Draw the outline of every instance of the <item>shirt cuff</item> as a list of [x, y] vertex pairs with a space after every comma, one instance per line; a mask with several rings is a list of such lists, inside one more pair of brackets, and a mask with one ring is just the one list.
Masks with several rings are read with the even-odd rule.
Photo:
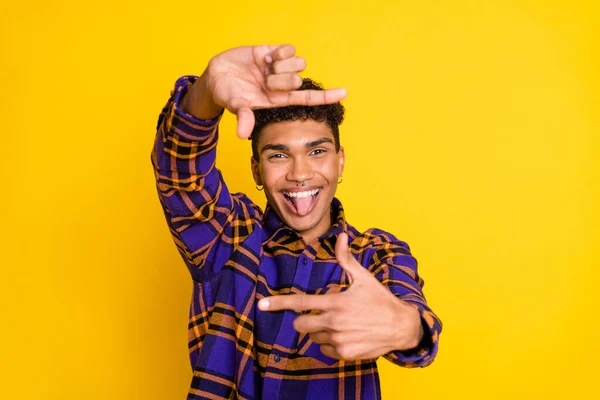
[[210, 135], [223, 116], [224, 110], [212, 119], [206, 120], [197, 118], [192, 115], [185, 112], [180, 108], [180, 103], [189, 89], [199, 77], [192, 75], [186, 75], [181, 77], [176, 81], [174, 89], [171, 93], [172, 100], [171, 119], [172, 131], [177, 132], [182, 139], [193, 140]]
[[423, 336], [418, 346], [414, 349], [393, 351], [382, 356], [396, 365], [410, 368], [419, 367], [425, 367], [431, 364], [434, 360], [438, 352], [439, 336], [441, 329], [441, 324], [435, 315], [430, 311], [422, 307], [422, 305], [415, 303], [411, 303], [417, 306], [420, 316], [423, 329]]

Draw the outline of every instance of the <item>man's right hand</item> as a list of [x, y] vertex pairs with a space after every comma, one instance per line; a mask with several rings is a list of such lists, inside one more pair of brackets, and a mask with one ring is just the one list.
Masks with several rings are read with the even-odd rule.
[[346, 89], [332, 89], [321, 91], [313, 90], [297, 91], [303, 82], [298, 73], [305, 69], [306, 63], [304, 59], [295, 55], [295, 48], [291, 45], [273, 46], [264, 45], [240, 47], [228, 50], [212, 58], [207, 68], [183, 99], [182, 107], [184, 111], [201, 119], [210, 119], [216, 116], [225, 108], [237, 116], [237, 135], [244, 140], [250, 136], [254, 126], [254, 118], [253, 109], [282, 107], [292, 105], [315, 105], [336, 103], [347, 96]]

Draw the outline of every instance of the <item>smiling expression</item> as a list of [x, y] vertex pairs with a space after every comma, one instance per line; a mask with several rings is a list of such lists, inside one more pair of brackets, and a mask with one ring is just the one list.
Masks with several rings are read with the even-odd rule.
[[259, 162], [252, 158], [251, 163], [254, 180], [259, 185], [263, 185], [268, 203], [286, 225], [301, 234], [305, 243], [309, 243], [327, 231], [331, 225], [330, 206], [336, 191], [338, 178], [342, 175], [344, 164], [344, 152], [343, 147], [336, 153], [333, 134], [326, 123], [310, 119], [272, 123], [261, 130], [258, 144]]

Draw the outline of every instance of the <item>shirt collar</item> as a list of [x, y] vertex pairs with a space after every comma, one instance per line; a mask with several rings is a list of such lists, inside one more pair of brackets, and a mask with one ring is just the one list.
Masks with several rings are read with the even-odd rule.
[[[266, 206], [264, 217], [264, 225], [267, 236], [267, 242], [272, 241], [277, 241], [283, 237], [288, 237], [291, 235], [299, 235], [284, 223], [273, 209], [268, 205]], [[348, 229], [342, 204], [338, 199], [334, 197], [331, 203], [331, 218], [333, 223], [328, 231], [318, 239], [326, 239], [332, 237], [336, 237], [343, 232], [347, 232]]]

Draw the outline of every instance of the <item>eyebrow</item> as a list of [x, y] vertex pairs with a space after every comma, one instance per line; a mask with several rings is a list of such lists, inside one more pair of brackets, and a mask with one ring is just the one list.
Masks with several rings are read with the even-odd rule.
[[328, 143], [333, 144], [333, 141], [329, 138], [326, 137], [319, 139], [312, 142], [309, 142], [305, 144], [306, 149], [316, 147], [325, 143]]
[[282, 144], [267, 144], [262, 148], [260, 153], [262, 154], [264, 152], [269, 150], [282, 151], [289, 151], [289, 148], [286, 146]]
[[[260, 152], [261, 154], [266, 151], [270, 150], [279, 151], [289, 151], [289, 149], [286, 145], [280, 144], [267, 144], [262, 148]], [[305, 148], [309, 149], [310, 148], [316, 147], [325, 143], [329, 143], [333, 144], [333, 141], [329, 138], [326, 137], [319, 139], [305, 144]]]

